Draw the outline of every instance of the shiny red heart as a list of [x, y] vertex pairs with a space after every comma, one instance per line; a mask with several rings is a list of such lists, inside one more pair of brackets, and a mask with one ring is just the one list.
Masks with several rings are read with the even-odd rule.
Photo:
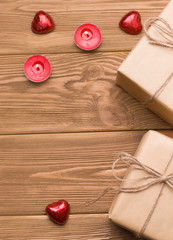
[[39, 34], [42, 34], [51, 32], [55, 28], [55, 24], [54, 24], [53, 20], [50, 15], [43, 11], [40, 11], [36, 13], [34, 18], [32, 22], [32, 31]]
[[131, 11], [125, 15], [121, 20], [119, 23], [119, 27], [127, 33], [137, 35], [135, 34], [139, 34], [142, 30], [141, 17], [139, 13], [140, 12], [135, 11]]
[[63, 224], [65, 224], [68, 219], [69, 216], [70, 206], [68, 202], [64, 200], [60, 200], [57, 202], [55, 202], [51, 204], [47, 205], [46, 210], [46, 212], [51, 219], [55, 222], [62, 225]]

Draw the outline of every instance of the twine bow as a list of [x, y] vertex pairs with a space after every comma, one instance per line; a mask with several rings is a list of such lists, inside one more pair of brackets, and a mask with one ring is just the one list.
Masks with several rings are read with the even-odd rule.
[[[93, 200], [86, 204], [87, 205], [93, 204], [106, 194], [108, 192], [111, 190], [114, 190], [119, 193], [135, 193], [143, 191], [148, 189], [153, 186], [157, 184], [160, 184], [160, 188], [157, 196], [155, 200], [152, 205], [151, 209], [146, 219], [140, 232], [138, 233], [137, 238], [141, 238], [144, 233], [149, 222], [156, 207], [162, 192], [163, 188], [165, 184], [171, 188], [172, 190], [173, 188], [173, 183], [171, 180], [173, 177], [173, 172], [167, 175], [165, 175], [169, 165], [173, 158], [173, 154], [167, 163], [166, 164], [163, 174], [160, 173], [152, 168], [149, 167], [142, 163], [137, 159], [131, 155], [123, 152], [119, 154], [119, 159], [115, 160], [112, 166], [112, 172], [114, 177], [121, 182], [127, 182], [134, 181], [138, 184], [132, 187], [116, 187], [112, 186], [108, 187], [94, 200]], [[135, 179], [127, 179], [119, 178], [116, 173], [115, 170], [116, 165], [119, 161], [123, 162], [128, 166], [133, 168], [133, 169], [141, 171], [146, 173], [147, 174], [143, 177]], [[140, 180], [146, 181], [147, 179], [147, 183], [139, 184]]]
[[[149, 40], [149, 43], [152, 44], [168, 47], [173, 48], [173, 30], [167, 21], [162, 18], [158, 17], [152, 17], [148, 19], [147, 19], [144, 24], [144, 31]], [[158, 40], [157, 38], [153, 37], [151, 33], [148, 30], [151, 25], [155, 30], [161, 37], [164, 40]]]
[[[144, 22], [144, 31], [148, 39], [150, 44], [156, 45], [164, 47], [173, 48], [173, 30], [169, 23], [165, 20], [163, 18], [157, 17], [151, 17]], [[156, 100], [171, 80], [173, 76], [173, 73], [170, 74], [170, 75], [165, 81], [159, 88], [155, 93], [154, 95], [150, 97], [147, 101], [143, 102], [144, 105], [147, 106], [154, 102], [155, 98]], [[159, 38], [152, 32], [148, 30], [151, 26], [159, 36]], [[155, 37], [153, 36], [154, 34], [155, 36]]]

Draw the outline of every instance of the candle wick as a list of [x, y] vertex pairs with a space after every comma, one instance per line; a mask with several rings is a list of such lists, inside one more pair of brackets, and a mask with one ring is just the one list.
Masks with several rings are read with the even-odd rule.
[[36, 64], [36, 69], [39, 70], [40, 69], [39, 64]]
[[88, 38], [89, 36], [89, 35], [88, 31], [85, 31], [84, 33]]

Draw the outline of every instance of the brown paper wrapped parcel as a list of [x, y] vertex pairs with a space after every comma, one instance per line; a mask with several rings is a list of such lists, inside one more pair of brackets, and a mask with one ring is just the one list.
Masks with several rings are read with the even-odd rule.
[[[143, 233], [143, 236], [148, 239], [159, 240], [173, 240], [173, 189], [165, 183], [159, 182], [142, 191], [134, 193], [124, 193], [122, 192], [118, 193], [113, 202], [109, 212], [109, 217], [112, 221], [121, 226], [131, 231], [136, 235], [138, 235], [143, 227], [145, 222], [149, 215], [157, 198], [159, 199], [151, 215], [151, 217], [147, 224]], [[135, 154], [135, 158], [139, 160], [140, 163], [142, 163], [158, 172], [167, 176], [173, 171], [173, 139], [166, 136], [158, 132], [154, 131], [148, 131], [143, 137], [137, 150]], [[134, 186], [135, 182], [133, 181], [129, 181], [129, 179], [134, 179], [146, 176], [146, 172], [137, 170], [132, 167], [130, 167], [125, 177], [126, 181], [121, 184], [121, 187], [130, 187]], [[166, 170], [164, 169], [169, 161], [169, 164]], [[144, 181], [151, 181], [151, 179], [147, 179]], [[162, 184], [163, 184], [162, 190], [160, 189]], [[161, 192], [159, 198], [158, 196], [159, 192]], [[137, 184], [139, 185], [142, 183], [138, 182]]]
[[[155, 95], [158, 90], [165, 82], [169, 78], [173, 72], [173, 48], [169, 48], [167, 47], [154, 45], [149, 43], [149, 39], [145, 35], [139, 42], [119, 68], [117, 78], [117, 84], [127, 91], [131, 95], [140, 101], [146, 103]], [[168, 122], [173, 125], [173, 74], [171, 78], [172, 78], [156, 98], [150, 103], [146, 104], [148, 108], [157, 114]], [[160, 17], [167, 21], [167, 22], [173, 29], [173, 0], [170, 1], [170, 2], [161, 14]], [[160, 35], [157, 33], [153, 27], [150, 27], [149, 32], [154, 38], [159, 39]]]

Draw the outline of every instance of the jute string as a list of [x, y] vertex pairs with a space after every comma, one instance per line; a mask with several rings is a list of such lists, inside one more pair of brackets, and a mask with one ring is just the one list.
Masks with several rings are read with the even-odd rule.
[[[151, 17], [144, 22], [144, 31], [149, 40], [149, 43], [155, 45], [161, 46], [164, 47], [173, 48], [173, 30], [172, 28], [167, 21], [162, 18], [158, 17]], [[155, 98], [156, 100], [171, 80], [173, 77], [173, 73], [171, 73], [171, 74], [166, 80], [155, 93], [152, 97], [151, 97], [146, 101], [142, 103], [146, 106], [147, 106], [154, 102]], [[148, 31], [151, 26], [155, 31], [155, 34], [157, 31], [157, 35], [158, 35], [162, 36], [159, 39], [153, 36], [154, 34], [149, 31]], [[160, 40], [161, 39], [163, 40]]]
[[[158, 17], [152, 17], [148, 19], [144, 22], [144, 31], [149, 40], [149, 43], [152, 44], [162, 46], [164, 47], [173, 48], [173, 30], [172, 28], [167, 21], [162, 18]], [[155, 37], [153, 37], [151, 33], [148, 31], [151, 26], [154, 28], [158, 35], [159, 34], [162, 38], [164, 40], [160, 40]]]
[[[148, 189], [153, 186], [157, 184], [161, 184], [160, 187], [159, 191], [155, 200], [152, 205], [151, 209], [143, 225], [143, 226], [137, 236], [137, 238], [141, 238], [143, 235], [149, 223], [155, 209], [157, 205], [163, 189], [165, 184], [171, 188], [172, 190], [173, 188], [173, 182], [170, 180], [173, 179], [173, 173], [172, 171], [169, 175], [165, 175], [169, 165], [173, 158], [173, 154], [170, 158], [166, 164], [163, 174], [160, 173], [152, 168], [151, 168], [140, 162], [136, 158], [129, 154], [122, 152], [121, 154], [120, 152], [118, 159], [114, 161], [114, 162], [112, 166], [112, 171], [114, 178], [118, 180], [122, 183], [123, 182], [128, 182], [132, 181], [138, 184], [132, 187], [116, 187], [112, 186], [108, 187], [95, 199], [87, 203], [86, 206], [90, 205], [96, 202], [108, 192], [111, 190], [115, 190], [118, 193], [137, 193]], [[128, 166], [133, 168], [131, 169], [134, 169], [145, 172], [147, 174], [143, 177], [134, 179], [125, 179], [118, 177], [115, 171], [116, 166], [119, 161], [123, 162]], [[141, 184], [138, 183], [142, 180], [148, 182]]]

